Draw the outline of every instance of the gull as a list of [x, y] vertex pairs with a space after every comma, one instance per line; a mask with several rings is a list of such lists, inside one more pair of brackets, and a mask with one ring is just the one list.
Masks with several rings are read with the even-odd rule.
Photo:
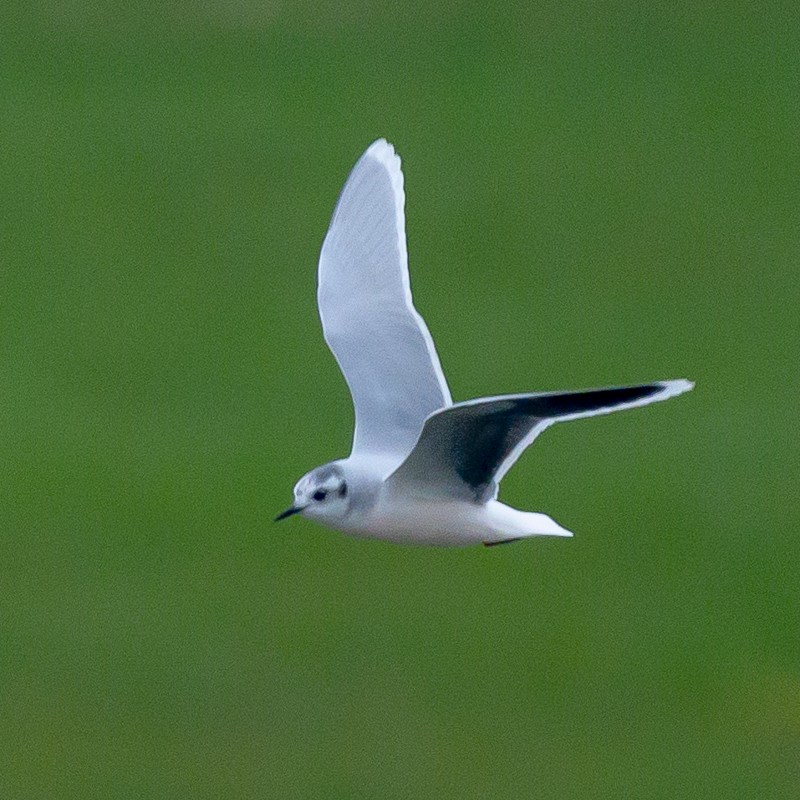
[[324, 336], [347, 382], [355, 409], [355, 431], [350, 455], [315, 468], [296, 482], [292, 506], [276, 517], [276, 521], [298, 514], [353, 536], [376, 538], [400, 543], [451, 546], [477, 544], [496, 545], [538, 535], [573, 536], [546, 514], [517, 510], [497, 500], [501, 479], [535, 438], [552, 424], [641, 406], [673, 397], [694, 388], [688, 380], [659, 381], [638, 385], [577, 391], [512, 394], [453, 403], [429, 329], [413, 305], [409, 280], [404, 211], [404, 183], [400, 159], [386, 139], [378, 139], [365, 151], [351, 172], [340, 195], [319, 258], [317, 300]]

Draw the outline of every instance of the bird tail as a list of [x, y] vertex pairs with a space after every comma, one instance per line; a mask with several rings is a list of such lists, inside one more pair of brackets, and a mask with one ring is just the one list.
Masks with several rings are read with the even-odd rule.
[[534, 536], [549, 536], [572, 537], [573, 533], [559, 525], [555, 520], [543, 513], [520, 511], [496, 500], [489, 502], [487, 510], [497, 537], [488, 543], [496, 543]]

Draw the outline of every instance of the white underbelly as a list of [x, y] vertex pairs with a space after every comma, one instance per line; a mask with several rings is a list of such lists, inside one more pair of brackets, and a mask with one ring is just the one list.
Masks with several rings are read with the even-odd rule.
[[402, 503], [382, 501], [360, 520], [351, 520], [338, 528], [347, 534], [362, 538], [377, 538], [400, 543], [441, 546], [465, 546], [483, 542], [489, 543], [531, 536], [572, 536], [571, 532], [562, 527], [546, 514], [520, 511], [495, 500], [482, 505], [466, 502], [421, 500], [416, 498], [411, 503], [405, 497]]
[[353, 536], [375, 538], [410, 544], [449, 546], [464, 546], [497, 539], [497, 533], [490, 521], [486, 506], [462, 502], [422, 502], [411, 505], [379, 504], [367, 518], [357, 524], [343, 527], [342, 531]]

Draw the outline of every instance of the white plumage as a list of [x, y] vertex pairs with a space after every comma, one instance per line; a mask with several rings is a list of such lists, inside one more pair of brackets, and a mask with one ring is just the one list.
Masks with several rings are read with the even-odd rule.
[[453, 404], [435, 347], [424, 321], [412, 304], [405, 233], [403, 176], [400, 161], [392, 146], [382, 139], [373, 143], [356, 163], [341, 192], [321, 253], [318, 278], [318, 302], [324, 335], [348, 383], [355, 409], [355, 433], [350, 456], [313, 469], [296, 483], [294, 505], [276, 519], [298, 513], [350, 534], [400, 542], [439, 545], [495, 544], [535, 535], [572, 536], [546, 514], [518, 511], [496, 500], [500, 480], [533, 440], [551, 424], [637, 407], [676, 396], [693, 388], [691, 381], [677, 380], [577, 392], [535, 393], [482, 398]]

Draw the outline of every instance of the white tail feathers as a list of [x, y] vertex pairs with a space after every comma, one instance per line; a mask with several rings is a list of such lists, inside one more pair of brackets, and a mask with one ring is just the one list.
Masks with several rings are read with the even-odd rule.
[[520, 511], [493, 499], [487, 505], [487, 510], [492, 526], [496, 532], [498, 541], [510, 539], [534, 536], [551, 536], [572, 537], [573, 533], [561, 526], [550, 517], [542, 513]]

